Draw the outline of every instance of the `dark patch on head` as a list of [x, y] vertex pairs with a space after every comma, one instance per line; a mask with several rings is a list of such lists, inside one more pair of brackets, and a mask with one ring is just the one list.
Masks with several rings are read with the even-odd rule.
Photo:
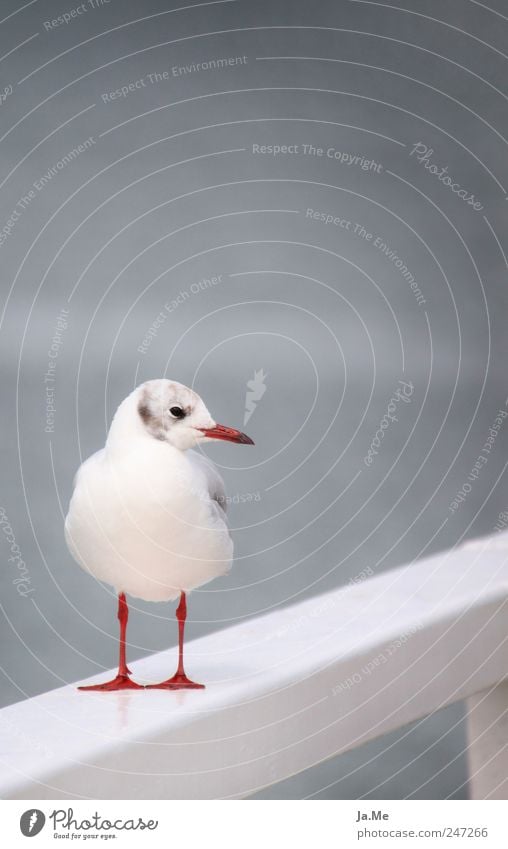
[[148, 425], [150, 421], [153, 417], [148, 406], [142, 400], [138, 406], [138, 412], [145, 425]]
[[144, 424], [151, 435], [159, 441], [165, 441], [166, 437], [163, 425], [163, 423], [159, 417], [153, 414], [146, 400], [146, 396], [138, 403], [138, 412]]

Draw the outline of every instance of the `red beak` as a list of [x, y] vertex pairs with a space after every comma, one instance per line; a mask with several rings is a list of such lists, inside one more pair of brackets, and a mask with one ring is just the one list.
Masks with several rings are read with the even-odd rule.
[[202, 428], [200, 429], [203, 434], [209, 438], [228, 441], [236, 443], [247, 444], [253, 445], [254, 443], [252, 439], [244, 433], [238, 430], [224, 426], [220, 424], [216, 424], [214, 427], [206, 429]]

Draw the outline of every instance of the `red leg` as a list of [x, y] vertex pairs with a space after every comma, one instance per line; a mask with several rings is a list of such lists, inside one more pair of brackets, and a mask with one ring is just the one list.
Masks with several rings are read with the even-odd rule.
[[169, 689], [173, 690], [180, 689], [204, 689], [204, 685], [192, 681], [185, 674], [183, 658], [184, 636], [185, 623], [187, 614], [186, 595], [182, 590], [179, 604], [176, 613], [178, 622], [179, 642], [178, 667], [174, 676], [158, 684], [151, 685], [147, 685], [147, 689]]
[[100, 684], [78, 687], [79, 690], [86, 691], [106, 691], [136, 689], [136, 690], [145, 688], [129, 678], [130, 671], [126, 664], [126, 630], [128, 618], [128, 607], [124, 593], [120, 593], [118, 599], [118, 617], [120, 624], [119, 655], [119, 664], [118, 673], [116, 677], [110, 681]]

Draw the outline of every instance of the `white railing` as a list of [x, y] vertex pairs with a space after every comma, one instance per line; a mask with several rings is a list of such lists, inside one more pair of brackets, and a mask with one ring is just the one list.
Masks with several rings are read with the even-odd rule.
[[[508, 682], [502, 683], [508, 674], [508, 537], [497, 535], [254, 619], [187, 644], [188, 674], [207, 683], [206, 691], [145, 691], [117, 693], [81, 693], [72, 684], [0, 710], [1, 756], [4, 761], [0, 791], [2, 798], [158, 798], [177, 799], [244, 797], [335, 755], [358, 746], [460, 699], [468, 699], [470, 794], [475, 798], [508, 798]], [[175, 649], [130, 664], [135, 680], [158, 681], [173, 673]]]

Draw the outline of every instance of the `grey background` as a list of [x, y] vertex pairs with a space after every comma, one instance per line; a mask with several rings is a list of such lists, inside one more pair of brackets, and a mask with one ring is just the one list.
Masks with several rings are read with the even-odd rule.
[[[508, 433], [505, 426], [470, 493], [454, 514], [448, 507], [476, 461], [498, 410], [506, 408], [506, 264], [502, 251], [506, 210], [506, 17], [469, 2], [421, 2], [413, 12], [356, 2], [227, 2], [172, 12], [180, 3], [111, 1], [47, 32], [43, 24], [74, 6], [51, 0], [24, 7], [2, 2], [0, 90], [12, 90], [0, 107], [2, 227], [31, 185], [87, 137], [96, 141], [37, 191], [1, 248], [2, 498], [34, 590], [24, 599], [16, 590], [8, 543], [2, 539], [2, 705], [110, 668], [116, 660], [115, 601], [109, 588], [97, 584], [73, 563], [63, 541], [63, 521], [75, 471], [83, 458], [102, 446], [114, 408], [138, 382], [164, 374], [196, 388], [219, 421], [242, 427], [247, 381], [264, 368], [267, 390], [245, 429], [257, 442], [249, 452], [225, 445], [206, 449], [222, 469], [230, 495], [252, 493], [253, 500], [230, 506], [237, 562], [230, 576], [192, 593], [189, 632], [193, 637], [343, 584], [369, 567], [376, 573], [492, 530], [508, 501], [504, 472]], [[462, 706], [454, 707], [259, 794], [264, 798], [441, 798], [466, 796]], [[175, 644], [173, 607], [134, 602], [129, 627], [131, 659]], [[358, 234], [305, 217], [308, 208], [360, 223], [397, 253], [418, 282], [426, 303], [420, 305], [394, 263]], [[399, 380], [411, 381], [415, 391], [385, 435], [379, 454], [369, 469], [363, 459]], [[55, 364], [55, 429], [46, 434], [46, 363], [60, 309], [70, 310]], [[476, 212], [409, 155], [418, 142], [433, 149], [432, 159], [482, 203]], [[137, 349], [166, 302], [201, 279], [224, 277], [167, 314], [145, 354]], [[303, 144], [346, 152], [380, 163], [377, 172], [302, 153]], [[243, 55], [247, 63], [173, 77], [171, 67]], [[100, 95], [164, 70], [171, 76], [106, 104]], [[251, 145], [300, 145], [296, 155], [255, 155]]]

